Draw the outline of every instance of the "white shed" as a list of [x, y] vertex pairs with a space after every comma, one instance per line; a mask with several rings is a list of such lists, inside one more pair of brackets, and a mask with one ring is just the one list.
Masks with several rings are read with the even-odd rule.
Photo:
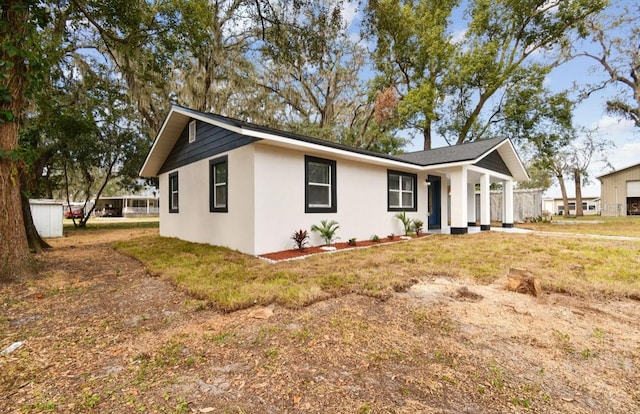
[[43, 199], [31, 199], [29, 201], [34, 224], [40, 236], [44, 238], [59, 237], [63, 237], [63, 204], [59, 201]]

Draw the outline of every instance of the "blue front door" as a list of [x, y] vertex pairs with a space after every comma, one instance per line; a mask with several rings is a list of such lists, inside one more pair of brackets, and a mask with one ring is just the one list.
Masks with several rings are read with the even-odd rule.
[[428, 229], [441, 229], [441, 177], [429, 175], [427, 180], [429, 184], [428, 189], [428, 208], [429, 214], [428, 225]]

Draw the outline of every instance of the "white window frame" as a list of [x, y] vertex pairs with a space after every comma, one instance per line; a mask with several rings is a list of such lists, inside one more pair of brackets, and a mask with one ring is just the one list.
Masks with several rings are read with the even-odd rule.
[[332, 183], [331, 176], [331, 165], [324, 163], [317, 162], [313, 161], [309, 161], [309, 165], [313, 164], [313, 165], [325, 167], [327, 168], [328, 183], [314, 182], [309, 179], [307, 185], [314, 187], [318, 187], [325, 188], [327, 192], [328, 197], [328, 202], [324, 204], [314, 204], [310, 203], [307, 205], [311, 208], [328, 208], [332, 205], [331, 188]]
[[191, 143], [195, 142], [196, 138], [196, 131], [197, 133], [196, 126], [196, 120], [193, 120], [189, 122], [189, 133], [188, 142]]

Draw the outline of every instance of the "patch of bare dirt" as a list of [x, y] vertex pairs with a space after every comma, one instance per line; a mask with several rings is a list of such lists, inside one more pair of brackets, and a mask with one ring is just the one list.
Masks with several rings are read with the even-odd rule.
[[24, 345], [9, 354], [0, 356], [0, 412], [146, 412], [375, 413], [501, 413], [505, 412], [576, 413], [607, 413], [640, 412], [640, 309], [634, 301], [597, 302], [555, 294], [545, 294], [537, 298], [503, 290], [502, 278], [493, 285], [480, 286], [446, 278], [426, 279], [406, 291], [383, 301], [354, 295], [330, 299], [299, 310], [270, 306], [223, 314], [207, 309], [160, 279], [149, 276], [139, 263], [115, 252], [107, 244], [119, 238], [144, 236], [158, 230], [119, 230], [91, 238], [90, 232], [54, 241], [55, 249], [41, 256], [42, 272], [36, 280], [0, 285], [0, 351], [20, 340]]

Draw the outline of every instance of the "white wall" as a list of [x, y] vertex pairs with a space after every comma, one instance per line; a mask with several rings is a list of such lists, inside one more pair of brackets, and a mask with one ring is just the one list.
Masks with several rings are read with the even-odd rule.
[[[253, 212], [254, 198], [253, 169], [254, 147], [249, 145], [182, 167], [178, 169], [179, 205], [179, 213], [168, 213], [168, 173], [160, 175], [161, 206], [160, 211], [160, 236], [175, 237], [189, 241], [229, 247], [250, 254], [254, 253], [254, 216]], [[209, 160], [217, 158], [228, 155], [228, 213], [218, 212], [213, 213], [209, 211]]]
[[[324, 154], [297, 151], [256, 143], [213, 157], [228, 156], [229, 174], [228, 183], [229, 213], [209, 213], [209, 159], [179, 168], [179, 213], [168, 213], [168, 173], [160, 174], [160, 236], [175, 237], [189, 241], [229, 247], [250, 254], [260, 254], [294, 248], [291, 236], [295, 230], [302, 229], [309, 231], [312, 245], [322, 245], [321, 237], [309, 230], [313, 224], [320, 224], [320, 220], [336, 220], [340, 226], [337, 234], [344, 242], [353, 237], [365, 241], [375, 234], [382, 238], [391, 233], [403, 235], [403, 225], [395, 216], [397, 212], [387, 212], [387, 168], [334, 157]], [[337, 213], [305, 213], [304, 155], [311, 155], [336, 161]], [[426, 172], [418, 175], [418, 211], [406, 213], [411, 218], [419, 218], [427, 225], [427, 199]]]
[[[310, 228], [313, 224], [320, 224], [320, 220], [335, 220], [340, 224], [337, 234], [344, 243], [353, 236], [359, 240], [367, 240], [375, 234], [382, 238], [391, 233], [398, 235], [403, 234], [403, 225], [395, 216], [397, 212], [387, 212], [387, 168], [334, 157], [324, 154], [299, 152], [258, 143], [255, 146], [255, 195], [256, 205], [255, 216], [256, 232], [255, 253], [259, 254], [293, 248], [294, 241], [290, 238], [294, 231], [301, 229], [308, 230], [311, 236], [312, 245], [322, 245], [322, 240], [316, 233], [310, 232]], [[311, 155], [336, 161], [337, 213], [305, 213], [304, 155]], [[418, 174], [418, 212], [406, 213], [410, 218], [418, 218], [427, 224], [427, 198], [426, 173]]]

